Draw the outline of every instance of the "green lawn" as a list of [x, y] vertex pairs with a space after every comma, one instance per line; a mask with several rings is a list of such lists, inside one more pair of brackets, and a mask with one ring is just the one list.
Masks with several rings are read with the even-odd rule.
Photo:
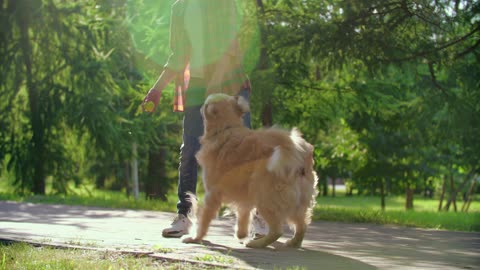
[[174, 262], [167, 262], [154, 259], [150, 257], [136, 257], [132, 255], [125, 254], [106, 251], [95, 251], [76, 249], [56, 249], [48, 247], [36, 247], [23, 243], [16, 243], [18, 244], [6, 245], [0, 244], [0, 270], [49, 270], [92, 269], [101, 270], [124, 269], [169, 269], [173, 270], [178, 269], [216, 269], [216, 268], [200, 264], [193, 265], [188, 263]]
[[353, 196], [347, 197], [340, 193], [335, 198], [331, 197], [318, 197], [314, 213], [314, 220], [323, 220], [349, 222], [357, 222], [398, 225], [424, 228], [441, 229], [461, 231], [480, 231], [480, 201], [474, 201], [472, 202], [468, 213], [460, 212], [463, 202], [458, 200], [457, 204], [458, 212], [454, 212], [452, 206], [449, 212], [437, 212], [439, 199], [430, 199], [419, 196], [414, 197], [414, 210], [405, 211], [405, 198], [401, 196], [388, 196], [386, 199], [386, 207], [385, 211], [381, 211], [380, 198], [373, 196]]
[[120, 209], [137, 209], [172, 212], [176, 211], [176, 207], [177, 197], [176, 192], [170, 192], [167, 197], [168, 201], [165, 202], [157, 200], [147, 200], [144, 193], [139, 193], [139, 199], [135, 200], [133, 196], [127, 197], [125, 192], [102, 190], [98, 190], [84, 186], [79, 188], [73, 189], [74, 193], [66, 195], [60, 194], [50, 194], [46, 196], [35, 195], [29, 196], [20, 196], [16, 195], [11, 192], [0, 189], [0, 200], [8, 200], [24, 202], [58, 204], [71, 205], [91, 206]]
[[[347, 222], [357, 222], [381, 224], [387, 224], [425, 228], [465, 231], [480, 231], [480, 202], [476, 200], [472, 202], [468, 213], [460, 212], [463, 201], [457, 202], [458, 212], [454, 212], [452, 207], [450, 212], [438, 212], [438, 199], [427, 199], [420, 196], [415, 197], [414, 204], [414, 210], [404, 211], [404, 196], [387, 196], [386, 201], [386, 211], [381, 211], [379, 197], [371, 196], [353, 196], [347, 197], [339, 190], [336, 197], [318, 197], [313, 217], [314, 220], [321, 220]], [[68, 195], [28, 196], [23, 197], [15, 195], [10, 191], [0, 187], [0, 200], [9, 200], [39, 203], [47, 203], [105, 207], [109, 208], [138, 209], [175, 212], [177, 199], [175, 189], [168, 194], [168, 201], [146, 200], [144, 194], [140, 194], [140, 198], [136, 200], [132, 197], [127, 198], [124, 192], [97, 190], [87, 186], [79, 188], [71, 189], [76, 193]], [[199, 188], [200, 192], [199, 196], [202, 197], [201, 188]]]
[[[323, 206], [358, 209], [381, 210], [380, 197], [374, 196], [356, 196], [358, 195], [348, 196], [337, 192], [337, 196], [333, 197], [329, 196], [325, 197], [318, 197], [317, 202]], [[437, 211], [439, 203], [439, 199], [437, 198], [431, 199], [420, 196], [415, 196], [414, 201], [414, 211]], [[405, 210], [405, 196], [386, 196], [386, 211], [401, 211]], [[480, 212], [480, 201], [474, 200], [470, 206], [469, 212]], [[461, 200], [457, 202], [457, 207], [459, 211], [463, 203]], [[444, 200], [444, 206], [447, 201]], [[451, 209], [453, 212], [453, 205]]]

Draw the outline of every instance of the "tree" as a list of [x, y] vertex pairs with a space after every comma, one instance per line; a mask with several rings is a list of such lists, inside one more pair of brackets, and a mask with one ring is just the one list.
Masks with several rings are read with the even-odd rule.
[[[425, 186], [426, 179], [446, 179], [443, 209], [454, 207], [459, 192], [468, 191], [479, 171], [480, 134], [479, 52], [480, 36], [479, 3], [466, 0], [359, 0], [304, 1], [282, 0], [238, 1], [243, 14], [241, 39], [254, 89], [252, 103], [254, 120], [265, 125], [277, 123], [286, 127], [297, 126], [316, 148], [317, 165], [321, 178], [329, 174], [355, 176], [349, 181], [359, 188], [383, 195], [406, 193], [408, 208], [413, 206], [413, 192]], [[168, 54], [168, 30], [170, 6], [174, 1], [97, 1], [95, 7], [88, 1], [68, 3], [56, 0], [5, 0], [0, 2], [0, 46], [1, 73], [0, 90], [0, 158], [15, 174], [19, 190], [45, 193], [45, 179], [51, 175], [57, 191], [66, 192], [66, 181], [81, 182], [82, 177], [102, 176], [99, 180], [117, 176], [116, 187], [123, 188], [129, 176], [124, 167], [132, 157], [132, 143], [137, 143], [143, 182], [148, 194], [162, 194], [172, 185], [178, 141], [180, 115], [169, 114], [170, 91], [166, 91], [157, 115], [144, 115], [137, 109], [142, 97], [157, 75]]]
[[[365, 138], [371, 138], [372, 143], [377, 139], [385, 138], [385, 148], [370, 148], [369, 152], [391, 170], [388, 175], [400, 180], [398, 184], [406, 189], [408, 207], [412, 206], [412, 187], [422, 185], [416, 180], [432, 173], [432, 166], [422, 165], [422, 159], [437, 160], [433, 157], [445, 142], [459, 147], [455, 162], [467, 171], [478, 169], [478, 136], [474, 136], [478, 126], [478, 92], [473, 85], [478, 85], [478, 70], [479, 21], [477, 16], [479, 4], [472, 1], [404, 1], [264, 1], [264, 13], [268, 22], [268, 51], [277, 82], [285, 91], [276, 90], [274, 97], [274, 108], [282, 108], [274, 114], [275, 122], [296, 123], [312, 123], [311, 119], [334, 119], [338, 117], [355, 120], [348, 112], [360, 114], [365, 121], [355, 130], [364, 132]], [[331, 95], [333, 89], [337, 94], [336, 105], [346, 112], [331, 115], [325, 110], [321, 113], [313, 113], [308, 110], [315, 106], [324, 108], [333, 104], [325, 102], [325, 96]], [[297, 110], [298, 104], [316, 104], [303, 110]], [[376, 166], [369, 166], [369, 175], [377, 175]], [[467, 74], [459, 71], [460, 65], [474, 72]], [[301, 117], [293, 118], [291, 112], [300, 112]], [[291, 96], [307, 97], [300, 102]]]
[[130, 144], [130, 136], [127, 131], [132, 128], [120, 112], [121, 103], [126, 100], [124, 94], [130, 90], [127, 73], [135, 72], [131, 65], [131, 53], [127, 42], [113, 44], [123, 38], [124, 33], [118, 23], [123, 4], [115, 5], [107, 1], [99, 3], [96, 7], [87, 2], [69, 3], [51, 0], [37, 1], [20, 0], [2, 2], [1, 13], [5, 23], [2, 27], [3, 42], [1, 56], [5, 64], [1, 69], [2, 79], [0, 91], [5, 98], [2, 102], [2, 141], [3, 157], [8, 159], [8, 168], [15, 172], [17, 184], [21, 192], [32, 192], [36, 194], [45, 194], [46, 176], [54, 176], [54, 181], [67, 181], [66, 176], [78, 179], [74, 172], [78, 170], [75, 154], [66, 149], [65, 140], [87, 138], [106, 159], [128, 155], [120, 145]]

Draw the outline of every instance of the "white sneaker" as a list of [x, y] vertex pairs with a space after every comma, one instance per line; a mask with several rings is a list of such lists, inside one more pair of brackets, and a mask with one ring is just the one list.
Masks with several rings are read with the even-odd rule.
[[255, 212], [255, 213], [253, 216], [252, 224], [253, 228], [253, 237], [254, 239], [258, 239], [263, 237], [268, 234], [269, 228], [268, 230], [268, 225], [265, 221], [258, 213], [259, 212]]
[[163, 237], [172, 238], [178, 238], [184, 235], [189, 234], [189, 231], [192, 226], [192, 221], [186, 216], [182, 214], [178, 214], [178, 215], [174, 220], [172, 223], [170, 228], [167, 228], [162, 231], [162, 235]]

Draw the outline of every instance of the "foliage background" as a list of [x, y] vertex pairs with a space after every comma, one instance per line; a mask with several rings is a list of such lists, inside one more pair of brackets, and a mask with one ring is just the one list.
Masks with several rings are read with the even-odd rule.
[[[407, 208], [413, 208], [413, 194], [433, 195], [440, 200], [439, 209], [457, 208], [456, 201], [462, 199], [466, 202], [477, 192], [480, 168], [480, 74], [479, 64], [480, 22], [479, 2], [464, 0], [321, 0], [260, 0], [252, 1], [243, 0], [237, 2], [243, 16], [241, 37], [246, 66], [253, 84], [252, 110], [255, 127], [276, 123], [286, 127], [298, 126], [315, 148], [316, 169], [321, 177], [319, 188], [327, 195], [327, 181], [344, 181], [348, 195], [380, 195], [383, 208], [386, 196], [405, 194]], [[80, 1], [44, 0], [0, 0], [1, 35], [0, 40], [0, 96], [0, 160], [1, 180], [20, 194], [66, 194], [75, 192], [72, 186], [91, 186], [96, 189], [131, 191], [131, 162], [135, 157], [139, 163], [141, 189], [147, 197], [165, 200], [176, 184], [182, 115], [171, 113], [172, 89], [165, 89], [158, 112], [150, 116], [139, 111], [140, 102], [160, 72], [168, 54], [168, 28], [172, 1], [134, 0], [88, 0]]]

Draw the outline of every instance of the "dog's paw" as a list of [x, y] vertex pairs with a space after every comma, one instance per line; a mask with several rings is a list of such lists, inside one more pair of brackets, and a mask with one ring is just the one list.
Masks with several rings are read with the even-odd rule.
[[236, 238], [240, 240], [244, 239], [248, 237], [248, 232], [243, 232], [237, 231], [235, 235]]
[[251, 240], [246, 243], [246, 247], [253, 248], [263, 248], [267, 246], [262, 239], [257, 239], [259, 240]]
[[300, 248], [301, 246], [302, 241], [298, 241], [291, 239], [290, 239], [285, 242], [287, 243], [285, 243], [287, 247], [292, 248]]
[[194, 243], [201, 244], [202, 240], [197, 238], [196, 238], [189, 237], [185, 238], [181, 241], [184, 243]]

